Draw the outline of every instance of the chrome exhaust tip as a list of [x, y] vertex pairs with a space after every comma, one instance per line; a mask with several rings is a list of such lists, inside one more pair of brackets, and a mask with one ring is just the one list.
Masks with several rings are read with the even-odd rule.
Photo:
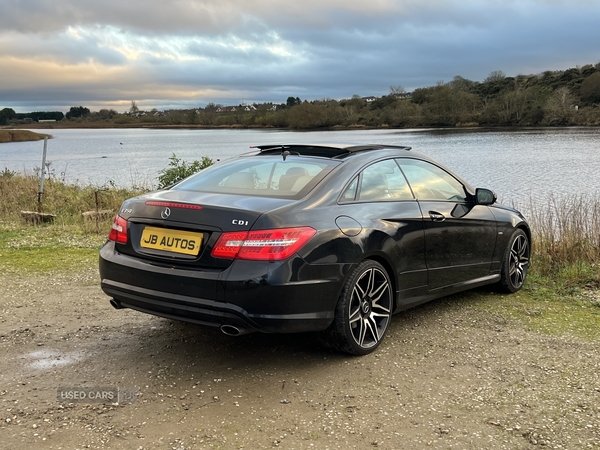
[[232, 325], [225, 324], [220, 327], [221, 332], [229, 336], [239, 336], [245, 334], [251, 333], [254, 331], [244, 328], [242, 328]]

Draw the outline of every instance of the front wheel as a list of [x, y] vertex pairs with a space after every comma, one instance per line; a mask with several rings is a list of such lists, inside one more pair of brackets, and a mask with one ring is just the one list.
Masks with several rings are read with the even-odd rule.
[[365, 355], [376, 349], [381, 342], [390, 324], [393, 304], [393, 292], [389, 276], [381, 264], [372, 260], [366, 260], [359, 264], [349, 277], [340, 296], [336, 309], [334, 321], [320, 336], [322, 343], [326, 346], [333, 349], [356, 355]]
[[516, 229], [513, 233], [506, 248], [502, 264], [500, 286], [503, 291], [509, 293], [513, 293], [521, 289], [524, 283], [530, 263], [530, 256], [531, 248], [529, 240], [525, 232], [520, 229]]

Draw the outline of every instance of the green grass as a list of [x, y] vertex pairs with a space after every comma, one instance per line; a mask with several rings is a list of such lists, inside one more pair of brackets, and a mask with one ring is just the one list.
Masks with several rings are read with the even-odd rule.
[[108, 224], [103, 224], [107, 232], [102, 234], [90, 233], [85, 233], [72, 227], [52, 225], [31, 226], [15, 223], [0, 223], [0, 273], [7, 274], [13, 273], [22, 275], [52, 273], [70, 273], [96, 265], [98, 260], [98, 252], [103, 243], [108, 232]]
[[[532, 329], [549, 334], [572, 334], [592, 339], [598, 339], [600, 327], [600, 290], [596, 283], [590, 284], [577, 284], [568, 279], [557, 282], [551, 278], [538, 276], [534, 273], [528, 281], [523, 291], [514, 299], [509, 296], [502, 301], [507, 303], [507, 310], [519, 312], [518, 305], [512, 305], [520, 299], [523, 306], [522, 317], [526, 318], [526, 322]], [[589, 278], [598, 279], [598, 268], [594, 274]]]
[[600, 321], [600, 290], [586, 286], [572, 286], [558, 285], [552, 279], [532, 274], [527, 280], [522, 290], [513, 294], [490, 292], [488, 288], [484, 288], [459, 295], [457, 300], [470, 307], [485, 311], [494, 316], [501, 317], [510, 322], [519, 322], [528, 329], [551, 336], [574, 336], [588, 340], [595, 340], [599, 339]]

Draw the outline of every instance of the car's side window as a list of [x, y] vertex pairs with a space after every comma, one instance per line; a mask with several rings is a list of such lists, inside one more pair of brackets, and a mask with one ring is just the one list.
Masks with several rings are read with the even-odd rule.
[[354, 179], [346, 189], [343, 194], [341, 198], [342, 202], [350, 202], [355, 200], [358, 186], [358, 182], [359, 178], [358, 176], [354, 178]]
[[357, 181], [358, 195], [351, 195], [350, 189], [356, 189], [355, 182], [351, 183], [344, 195], [342, 199], [348, 201], [350, 196], [359, 201], [388, 201], [409, 200], [413, 199], [410, 189], [406, 180], [395, 161], [391, 159], [375, 163], [364, 169]]
[[419, 200], [441, 200], [466, 201], [466, 193], [463, 185], [451, 175], [437, 166], [426, 161], [407, 158], [402, 158], [397, 161], [409, 182], [415, 197]]

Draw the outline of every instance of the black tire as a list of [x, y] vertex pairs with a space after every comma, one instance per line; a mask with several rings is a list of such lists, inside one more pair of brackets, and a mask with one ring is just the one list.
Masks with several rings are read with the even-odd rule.
[[520, 229], [516, 229], [511, 236], [502, 261], [501, 278], [499, 285], [500, 289], [504, 292], [513, 293], [521, 289], [524, 283], [530, 263], [530, 258], [531, 246], [528, 238], [525, 232]]
[[334, 320], [327, 330], [323, 331], [320, 335], [321, 342], [329, 348], [355, 355], [365, 355], [375, 350], [381, 342], [389, 326], [391, 318], [393, 305], [393, 291], [391, 281], [387, 272], [379, 262], [371, 260], [365, 260], [356, 267], [348, 278], [337, 304]]

